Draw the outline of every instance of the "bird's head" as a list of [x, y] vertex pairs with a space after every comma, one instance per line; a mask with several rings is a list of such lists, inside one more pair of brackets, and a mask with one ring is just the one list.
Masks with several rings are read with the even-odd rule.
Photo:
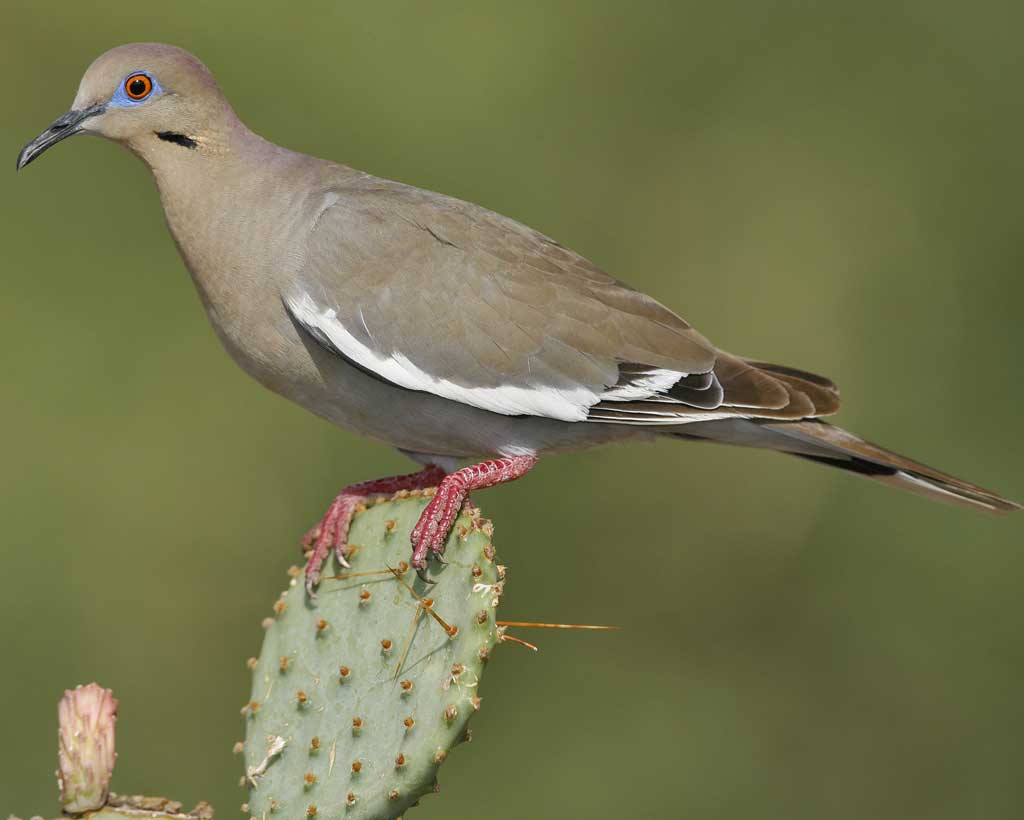
[[212, 75], [198, 59], [182, 49], [162, 44], [129, 44], [112, 49], [95, 60], [83, 76], [71, 108], [22, 149], [16, 162], [19, 170], [59, 141], [79, 133], [101, 136], [123, 144], [144, 157], [172, 150], [191, 150], [216, 144], [220, 135], [237, 121]]

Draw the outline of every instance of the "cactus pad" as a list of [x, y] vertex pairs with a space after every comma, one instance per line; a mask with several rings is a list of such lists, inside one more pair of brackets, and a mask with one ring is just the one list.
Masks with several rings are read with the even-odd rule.
[[427, 493], [401, 493], [356, 514], [349, 535], [351, 568], [326, 570], [315, 600], [309, 600], [298, 577], [275, 603], [259, 659], [255, 660], [251, 702], [243, 709], [247, 722], [244, 750], [249, 815], [266, 820], [319, 816], [355, 820], [396, 818], [436, 786], [436, 772], [454, 745], [468, 738], [467, 721], [480, 704], [478, 685], [491, 650], [500, 637], [494, 614], [502, 588], [503, 569], [495, 565], [490, 525], [473, 511], [462, 513], [446, 545], [446, 565], [431, 564], [432, 585], [424, 584], [408, 566], [410, 533], [427, 502]]

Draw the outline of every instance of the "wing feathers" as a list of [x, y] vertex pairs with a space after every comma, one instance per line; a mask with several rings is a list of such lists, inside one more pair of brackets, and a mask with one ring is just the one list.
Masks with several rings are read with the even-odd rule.
[[393, 384], [506, 415], [532, 415], [570, 422], [587, 421], [633, 424], [675, 424], [726, 417], [800, 418], [830, 412], [839, 404], [833, 385], [823, 378], [782, 366], [754, 363], [719, 351], [686, 322], [655, 300], [614, 279], [577, 254], [525, 226], [472, 204], [357, 173], [316, 199], [307, 251], [285, 301], [297, 324], [335, 354]]
[[492, 388], [462, 386], [449, 379], [426, 373], [402, 353], [384, 354], [367, 346], [345, 328], [332, 309], [322, 310], [306, 295], [284, 301], [293, 318], [319, 342], [356, 365], [387, 381], [408, 389], [429, 392], [442, 397], [506, 415], [537, 415], [567, 421], [583, 421], [586, 417], [586, 408], [597, 399], [592, 392], [579, 385], [560, 387], [546, 386], [543, 390], [509, 385]]

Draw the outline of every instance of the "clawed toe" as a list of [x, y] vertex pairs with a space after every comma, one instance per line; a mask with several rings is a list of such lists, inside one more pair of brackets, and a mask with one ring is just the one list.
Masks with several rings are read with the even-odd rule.
[[311, 567], [307, 566], [305, 577], [305, 587], [307, 595], [310, 599], [314, 599], [317, 597], [315, 589], [319, 582], [319, 571], [312, 571]]

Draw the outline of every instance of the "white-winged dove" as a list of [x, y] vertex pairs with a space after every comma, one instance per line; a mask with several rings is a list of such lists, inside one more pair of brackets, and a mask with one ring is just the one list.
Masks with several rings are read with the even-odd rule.
[[220, 339], [234, 360], [257, 381], [332, 422], [397, 447], [425, 467], [420, 472], [344, 488], [311, 534], [307, 586], [311, 591], [331, 548], [344, 563], [349, 522], [356, 506], [367, 497], [411, 488], [438, 487], [412, 535], [412, 563], [422, 574], [430, 552], [439, 553], [468, 492], [523, 476], [542, 455], [635, 438], [701, 439], [777, 450], [837, 467], [931, 497], [992, 512], [1016, 511], [1017, 503], [883, 449], [818, 419], [839, 409], [839, 394], [832, 381], [794, 368], [748, 360], [721, 351], [672, 311], [606, 274], [578, 254], [528, 227], [479, 206], [281, 148], [252, 133], [237, 117], [209, 72], [192, 54], [164, 44], [133, 44], [109, 50], [87, 69], [71, 109], [20, 152], [19, 170], [60, 139], [83, 132], [118, 141], [143, 160], [153, 173], [170, 229]]

